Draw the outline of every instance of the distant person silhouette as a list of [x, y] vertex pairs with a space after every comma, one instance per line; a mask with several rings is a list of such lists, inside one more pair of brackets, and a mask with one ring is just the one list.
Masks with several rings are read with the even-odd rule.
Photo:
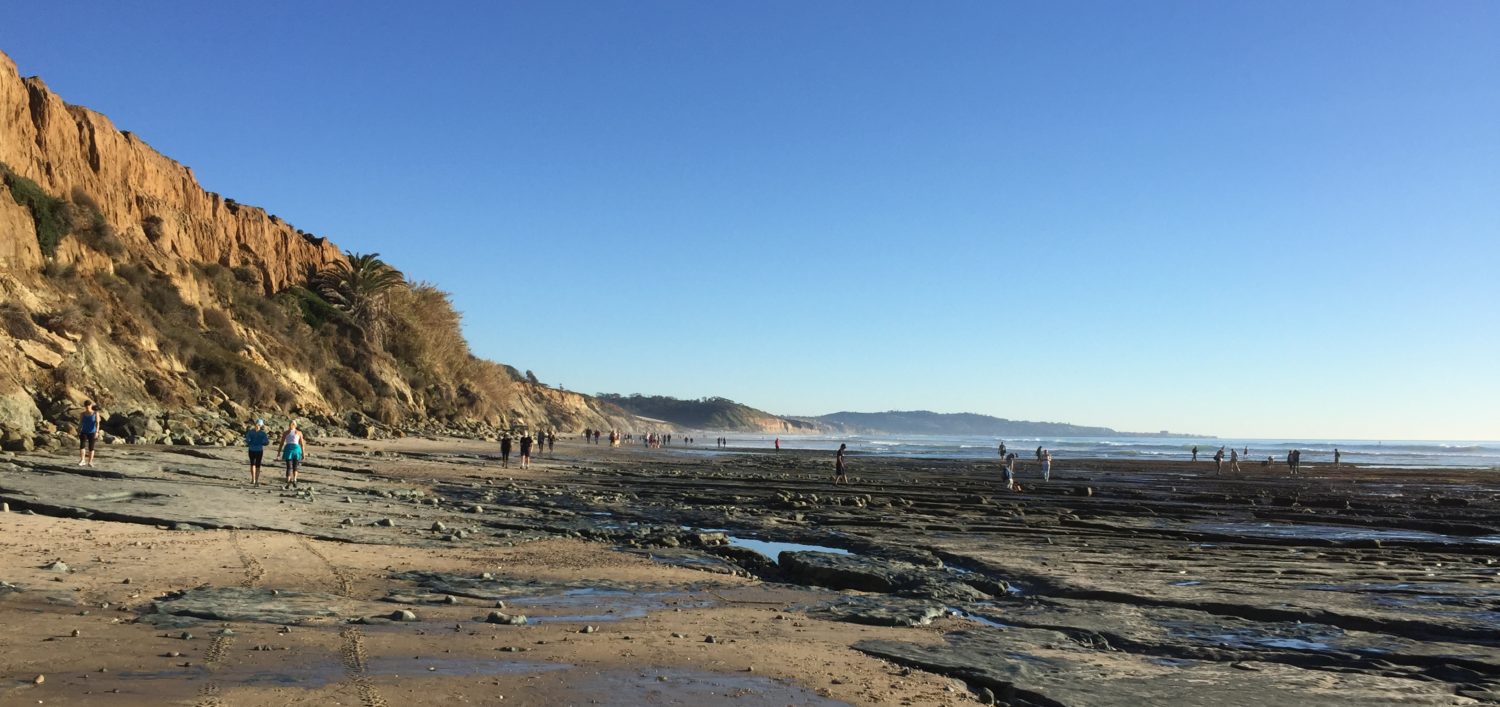
[[1199, 449], [1196, 445], [1192, 449], [1191, 453], [1192, 455], [1192, 462], [1196, 462], [1198, 457]]
[[1213, 457], [1215, 464], [1215, 474], [1217, 475], [1221, 473], [1224, 456], [1224, 447], [1220, 447]]
[[846, 469], [845, 452], [847, 445], [841, 444], [836, 453], [834, 483], [848, 484], [848, 479]]
[[1340, 449], [1334, 448], [1333, 453], [1334, 461], [1333, 468], [1339, 468], [1341, 461], [1341, 454]]

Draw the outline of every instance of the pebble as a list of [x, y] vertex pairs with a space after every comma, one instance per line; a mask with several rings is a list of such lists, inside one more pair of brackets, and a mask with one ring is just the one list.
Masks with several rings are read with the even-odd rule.
[[404, 622], [414, 622], [418, 620], [417, 616], [414, 612], [407, 610], [398, 610], [389, 615], [389, 619], [393, 621]]
[[444, 532], [447, 530], [447, 526], [443, 523], [439, 521], [435, 521], [431, 526], [431, 530], [435, 532]]
[[395, 524], [393, 520], [389, 518], [383, 518], [374, 522], [374, 525], [384, 527], [393, 527]]
[[37, 685], [42, 685], [45, 681], [45, 675], [38, 674], [32, 681], [32, 684]]
[[81, 634], [79, 630], [74, 628], [71, 632], [71, 637], [79, 637]]
[[581, 629], [579, 633], [590, 634], [597, 632], [597, 627], [592, 625], [588, 625]]
[[716, 636], [712, 635], [707, 635], [703, 642], [712, 644], [716, 644], [720, 642]]

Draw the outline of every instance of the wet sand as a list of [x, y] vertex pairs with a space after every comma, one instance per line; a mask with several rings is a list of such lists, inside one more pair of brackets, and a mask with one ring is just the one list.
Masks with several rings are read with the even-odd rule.
[[[338, 443], [313, 448], [300, 491], [248, 487], [239, 449], [108, 447], [91, 470], [61, 456], [25, 455], [0, 460], [0, 567], [0, 704], [587, 704], [960, 704], [995, 699], [1016, 704], [1475, 704], [1500, 697], [1500, 482], [1493, 471], [1308, 468], [1293, 480], [1282, 466], [1249, 465], [1236, 477], [1213, 477], [1210, 464], [1057, 460], [1049, 484], [1023, 463], [1020, 494], [1004, 492], [995, 463], [851, 456], [851, 485], [834, 486], [829, 453], [745, 451], [719, 454], [564, 443], [530, 470], [500, 469], [489, 445], [451, 439]], [[748, 539], [810, 546], [775, 561]], [[491, 613], [527, 616], [526, 624], [497, 623]], [[390, 621], [398, 611], [411, 611], [416, 621]]]

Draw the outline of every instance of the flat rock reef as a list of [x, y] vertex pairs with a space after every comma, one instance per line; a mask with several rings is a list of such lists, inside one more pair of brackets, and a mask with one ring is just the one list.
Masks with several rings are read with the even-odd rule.
[[1019, 493], [1006, 490], [995, 462], [851, 455], [851, 484], [833, 484], [831, 452], [617, 448], [567, 441], [528, 470], [500, 467], [492, 446], [464, 440], [411, 440], [314, 444], [298, 488], [283, 488], [273, 465], [252, 488], [238, 448], [109, 447], [86, 469], [64, 455], [30, 454], [0, 460], [0, 616], [0, 702], [42, 700], [49, 704], [720, 704], [1300, 705], [1485, 704], [1500, 702], [1500, 477], [1495, 470], [1337, 468], [1248, 465], [1241, 474], [1214, 475], [1211, 462], [1056, 460], [1050, 482], [1022, 463]]

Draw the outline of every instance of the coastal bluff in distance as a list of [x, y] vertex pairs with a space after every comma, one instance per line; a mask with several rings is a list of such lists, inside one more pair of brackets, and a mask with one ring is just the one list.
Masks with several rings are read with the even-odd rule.
[[599, 392], [596, 397], [633, 415], [681, 428], [751, 433], [833, 435], [936, 435], [1010, 437], [1075, 437], [1164, 436], [1168, 433], [1141, 433], [1123, 432], [1107, 427], [1078, 425], [1067, 423], [1014, 420], [973, 413], [938, 413], [929, 411], [841, 412], [818, 416], [790, 416], [778, 415], [721, 397], [682, 399], [667, 396], [625, 395]]
[[946, 435], [1012, 437], [1100, 437], [1130, 435], [1107, 427], [1077, 425], [1066, 423], [1014, 420], [972, 413], [940, 413], [920, 411], [894, 411], [867, 413], [857, 412], [841, 412], [804, 419], [813, 420], [836, 433], [853, 434], [917, 435]]

